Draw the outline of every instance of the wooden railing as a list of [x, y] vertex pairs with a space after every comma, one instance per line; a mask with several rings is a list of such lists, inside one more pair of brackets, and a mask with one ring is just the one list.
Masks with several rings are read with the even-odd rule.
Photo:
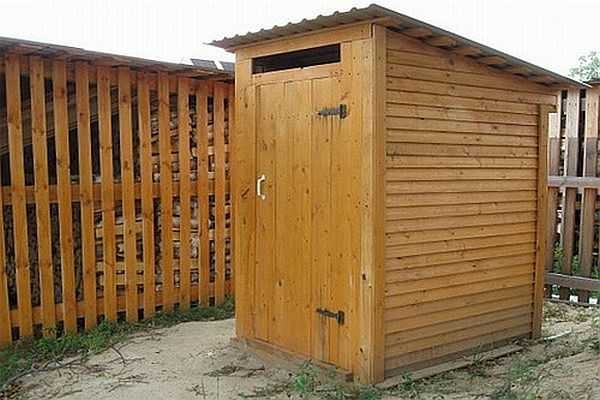
[[229, 123], [233, 119], [232, 84], [190, 78], [173, 73], [138, 71], [91, 62], [68, 62], [9, 54], [0, 59], [0, 132], [0, 163], [0, 247], [0, 345], [35, 334], [53, 335], [60, 331], [70, 332], [94, 327], [101, 319], [134, 321], [150, 317], [158, 310], [185, 309], [198, 304], [205, 306], [222, 303], [232, 291], [230, 256], [230, 212], [228, 157]]

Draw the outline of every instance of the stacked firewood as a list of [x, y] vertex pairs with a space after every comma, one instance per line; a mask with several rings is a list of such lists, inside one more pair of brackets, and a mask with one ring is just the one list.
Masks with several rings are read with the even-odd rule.
[[[197, 198], [191, 193], [191, 218], [189, 222], [191, 226], [190, 251], [191, 257], [192, 283], [198, 282], [199, 274], [197, 269], [200, 250], [199, 221]], [[171, 99], [170, 133], [172, 176], [173, 181], [177, 182], [180, 178], [179, 157], [179, 145], [178, 118], [175, 98]], [[160, 182], [161, 173], [160, 167], [158, 119], [158, 102], [151, 102], [151, 126], [153, 173], [153, 182]], [[174, 197], [172, 227], [174, 267], [175, 271], [175, 284], [179, 283], [179, 258], [181, 246], [180, 238], [181, 218], [180, 198]], [[124, 261], [125, 251], [123, 218], [121, 208], [117, 207], [115, 225], [117, 265], [118, 270], [117, 282], [122, 283], [123, 279], [118, 277], [124, 273]], [[198, 155], [195, 109], [192, 104], [190, 108], [190, 120], [191, 134], [189, 138], [190, 154], [190, 178], [193, 182], [197, 179]], [[157, 285], [162, 283], [161, 268], [161, 231], [160, 202], [156, 200], [154, 205], [155, 251], [155, 268]], [[138, 273], [140, 277], [138, 283], [142, 281], [143, 268], [142, 261], [142, 233], [143, 225], [141, 211], [141, 205], [138, 201], [136, 205], [136, 244], [138, 259]], [[96, 228], [97, 252], [97, 265], [99, 272], [103, 269], [102, 264], [103, 250], [102, 245], [103, 235], [101, 210], [97, 210]], [[212, 154], [213, 136], [213, 128], [212, 113], [209, 111], [208, 132], [209, 154]], [[209, 221], [210, 238], [214, 227], [214, 196], [210, 195], [210, 213]], [[214, 258], [211, 262], [211, 270], [214, 270]], [[101, 273], [98, 286], [102, 286]], [[214, 172], [214, 165], [210, 165], [210, 170]], [[227, 134], [228, 124], [226, 120], [225, 129]], [[210, 162], [214, 162], [214, 157], [209, 157]], [[215, 251], [211, 244], [211, 255]], [[228, 220], [229, 206], [226, 206]], [[137, 165], [135, 171], [140, 171]], [[229, 259], [229, 249], [226, 253]]]

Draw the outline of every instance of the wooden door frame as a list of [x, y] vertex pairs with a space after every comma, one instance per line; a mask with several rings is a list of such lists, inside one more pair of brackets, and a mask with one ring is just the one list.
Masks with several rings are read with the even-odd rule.
[[360, 285], [357, 292], [358, 300], [360, 332], [356, 333], [359, 339], [359, 350], [356, 361], [355, 373], [358, 380], [363, 383], [372, 383], [384, 381], [384, 301], [385, 279], [385, 136], [386, 60], [387, 35], [385, 26], [372, 24], [372, 33], [366, 54], [363, 55], [364, 64], [362, 68], [363, 82], [363, 95], [367, 99], [363, 104], [362, 166], [361, 184], [363, 188], [361, 202], [363, 206], [361, 216], [361, 258]]

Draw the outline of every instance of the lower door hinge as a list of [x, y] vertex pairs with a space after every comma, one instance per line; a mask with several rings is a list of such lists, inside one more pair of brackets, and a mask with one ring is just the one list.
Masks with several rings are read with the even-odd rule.
[[337, 321], [339, 325], [343, 325], [345, 321], [345, 315], [344, 311], [339, 310], [338, 312], [334, 312], [326, 309], [321, 308], [317, 308], [316, 311], [319, 314], [326, 317], [335, 319]]

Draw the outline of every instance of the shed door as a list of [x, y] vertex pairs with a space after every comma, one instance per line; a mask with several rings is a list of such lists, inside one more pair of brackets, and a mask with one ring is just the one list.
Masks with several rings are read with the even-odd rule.
[[[350, 366], [349, 314], [352, 279], [351, 263], [343, 258], [351, 256], [343, 247], [352, 243], [343, 236], [333, 235], [343, 223], [344, 200], [340, 181], [334, 178], [341, 172], [336, 155], [344, 146], [344, 131], [349, 119], [336, 115], [336, 108], [343, 102], [339, 80], [336, 76], [256, 84], [256, 140], [257, 180], [256, 213], [257, 214], [254, 324], [256, 337], [285, 349], [340, 366]], [[318, 111], [328, 107], [329, 116], [320, 116]]]

